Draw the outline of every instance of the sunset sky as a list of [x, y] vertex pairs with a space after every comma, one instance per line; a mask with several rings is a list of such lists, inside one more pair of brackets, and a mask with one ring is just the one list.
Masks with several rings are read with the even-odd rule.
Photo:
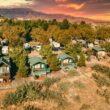
[[16, 7], [23, 8], [23, 7], [30, 8], [37, 11], [41, 11], [46, 13], [59, 14], [64, 14], [74, 16], [85, 17], [94, 19], [103, 20], [109, 20], [110, 22], [110, 0], [0, 0], [0, 8], [12, 8]]

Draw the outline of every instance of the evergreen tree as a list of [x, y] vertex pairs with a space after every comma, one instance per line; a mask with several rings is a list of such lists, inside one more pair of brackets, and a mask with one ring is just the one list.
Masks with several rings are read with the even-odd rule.
[[69, 23], [67, 19], [64, 19], [60, 26], [61, 29], [68, 29], [69, 27]]
[[18, 71], [19, 75], [19, 76], [23, 77], [27, 77], [28, 75], [28, 67], [26, 65], [26, 59], [24, 58], [23, 57], [20, 61], [18, 68], [19, 67]]
[[86, 66], [86, 64], [85, 60], [86, 62], [84, 54], [82, 52], [80, 53], [80, 57], [78, 63], [78, 64], [80, 67], [85, 66]]
[[47, 61], [51, 70], [54, 71], [58, 71], [60, 69], [60, 65], [59, 61], [56, 56], [57, 55], [52, 55], [52, 56], [47, 58]]
[[48, 58], [52, 55], [52, 47], [49, 45], [46, 45], [42, 46], [42, 47], [40, 51], [40, 54], [45, 58], [47, 59]]

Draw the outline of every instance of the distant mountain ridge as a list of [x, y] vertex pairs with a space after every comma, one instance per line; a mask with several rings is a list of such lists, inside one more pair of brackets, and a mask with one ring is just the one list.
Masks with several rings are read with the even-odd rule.
[[40, 19], [47, 19], [45, 20], [54, 19], [61, 20], [66, 18], [67, 19], [72, 22], [76, 22], [85, 21], [90, 23], [94, 23], [98, 21], [90, 19], [87, 18], [79, 17], [74, 17], [69, 15], [59, 14], [49, 14], [45, 13], [32, 10], [28, 8], [0, 8], [0, 15], [10, 18], [18, 18], [27, 19], [27, 18], [31, 20]]

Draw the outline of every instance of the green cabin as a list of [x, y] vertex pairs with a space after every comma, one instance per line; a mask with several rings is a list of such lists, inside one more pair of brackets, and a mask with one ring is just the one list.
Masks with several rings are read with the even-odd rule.
[[57, 57], [59, 60], [61, 64], [61, 66], [60, 67], [64, 70], [69, 70], [75, 67], [77, 67], [76, 63], [75, 62], [74, 58], [73, 58], [70, 56], [64, 53], [65, 54], [59, 54]]
[[43, 59], [36, 57], [31, 57], [30, 59], [29, 57], [29, 62], [31, 70], [32, 75], [36, 77], [43, 76], [48, 75], [46, 74], [50, 73], [50, 69], [48, 65]]
[[11, 69], [10, 59], [8, 57], [4, 56], [5, 57], [0, 57], [0, 82], [8, 81], [10, 78], [10, 67]]

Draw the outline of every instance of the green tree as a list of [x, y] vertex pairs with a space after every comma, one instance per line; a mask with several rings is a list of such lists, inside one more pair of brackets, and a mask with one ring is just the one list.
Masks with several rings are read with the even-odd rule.
[[97, 27], [96, 29], [96, 33], [97, 37], [96, 35], [97, 39], [102, 40], [107, 40], [105, 39], [110, 38], [110, 33], [109, 29], [110, 31], [110, 27], [102, 26], [104, 27], [100, 26], [102, 27]]
[[86, 64], [85, 60], [86, 62], [84, 54], [82, 52], [80, 53], [80, 57], [78, 63], [78, 64], [80, 67], [85, 66], [86, 66]]
[[[18, 76], [22, 77], [26, 77], [28, 74], [27, 60], [27, 54], [23, 48], [21, 47], [15, 47], [17, 48], [13, 48], [9, 54], [10, 57], [16, 66], [17, 67], [18, 75]], [[13, 69], [14, 69], [14, 68], [13, 67]]]
[[22, 53], [22, 58], [21, 56], [20, 61], [18, 66], [18, 70], [19, 76], [23, 77], [27, 77], [28, 76], [28, 72], [27, 61], [27, 57], [26, 53]]
[[52, 47], [49, 45], [46, 45], [42, 46], [42, 47], [40, 51], [40, 54], [45, 58], [47, 59], [48, 58], [52, 55]]
[[60, 65], [59, 61], [56, 56], [57, 55], [52, 55], [52, 56], [47, 58], [47, 61], [51, 70], [54, 71], [58, 71], [60, 69]]
[[[18, 46], [22, 46], [24, 41], [25, 41], [26, 30], [22, 27], [20, 26], [3, 26], [2, 28], [3, 34], [3, 38], [5, 38], [9, 40], [9, 45], [13, 47]], [[19, 41], [19, 42], [18, 43], [18, 41]]]
[[76, 50], [74, 45], [72, 43], [68, 44], [65, 48], [65, 53], [69, 54], [71, 56], [75, 59], [76, 63], [78, 60], [78, 56], [77, 58], [78, 55], [77, 50]]
[[62, 29], [68, 29], [69, 27], [69, 23], [67, 19], [65, 19], [61, 22], [60, 27]]
[[47, 31], [46, 31], [41, 28], [33, 28], [30, 34], [32, 39], [33, 40], [41, 43], [44, 44], [44, 45], [49, 43], [49, 39], [48, 36]]
[[110, 43], [108, 42], [105, 43], [101, 45], [103, 49], [104, 47], [106, 51], [110, 56]]
[[47, 31], [48, 27], [48, 23], [45, 21], [43, 22], [41, 27], [46, 31]]

